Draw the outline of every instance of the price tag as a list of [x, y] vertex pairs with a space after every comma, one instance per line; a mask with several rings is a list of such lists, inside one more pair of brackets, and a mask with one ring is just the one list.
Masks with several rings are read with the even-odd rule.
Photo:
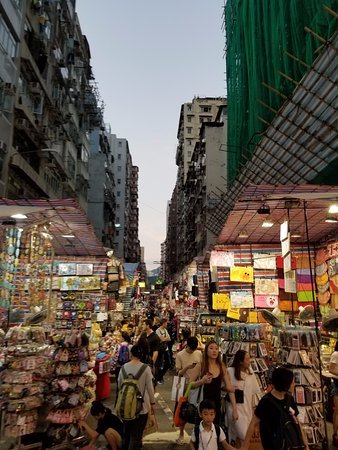
[[218, 310], [225, 310], [229, 309], [230, 305], [230, 297], [229, 293], [213, 293], [212, 300], [212, 305], [213, 309]]

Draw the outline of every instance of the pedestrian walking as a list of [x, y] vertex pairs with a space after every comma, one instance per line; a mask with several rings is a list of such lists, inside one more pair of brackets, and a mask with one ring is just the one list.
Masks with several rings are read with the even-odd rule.
[[292, 371], [283, 367], [274, 370], [271, 378], [272, 390], [268, 393], [259, 401], [249, 425], [241, 450], [245, 450], [249, 449], [251, 437], [259, 426], [261, 442], [264, 450], [277, 450], [300, 449], [310, 450], [306, 438], [297, 417], [299, 413], [297, 406], [291, 394], [294, 388], [294, 376]]
[[[187, 384], [196, 380], [200, 374], [201, 368], [202, 356], [201, 352], [197, 350], [198, 342], [197, 338], [193, 336], [189, 336], [187, 339], [187, 344], [185, 348], [176, 355], [176, 371], [178, 376], [185, 377]], [[184, 445], [184, 431], [185, 425], [180, 427], [179, 436], [175, 442], [179, 445]], [[176, 402], [175, 409], [176, 411], [177, 404]]]
[[158, 358], [156, 363], [157, 365], [157, 384], [164, 384], [164, 376], [170, 366], [170, 359], [169, 355], [168, 344], [171, 340], [170, 336], [167, 330], [167, 319], [162, 319], [159, 328], [157, 328], [156, 333], [160, 340], [159, 349], [159, 353]]
[[215, 423], [221, 426], [221, 411], [222, 393], [223, 389], [228, 393], [232, 406], [231, 419], [234, 421], [238, 419], [237, 407], [234, 396], [234, 388], [231, 382], [227, 369], [223, 363], [222, 363], [220, 350], [218, 344], [213, 340], [209, 340], [205, 347], [203, 354], [203, 358], [200, 376], [199, 377], [200, 379], [194, 383], [194, 389], [202, 389], [202, 394], [200, 397], [204, 400], [212, 400], [215, 404], [216, 412]]
[[235, 450], [232, 446], [227, 443], [224, 432], [218, 424], [214, 423], [216, 415], [216, 408], [214, 403], [209, 400], [203, 400], [199, 406], [199, 415], [201, 419], [200, 424], [195, 426], [192, 432], [191, 439], [189, 446], [190, 450], [218, 450], [219, 445], [226, 450]]
[[242, 350], [238, 350], [235, 355], [234, 360], [231, 367], [228, 368], [230, 380], [235, 390], [235, 398], [237, 414], [237, 420], [235, 420], [233, 406], [233, 402], [229, 403], [227, 410], [227, 420], [229, 439], [230, 443], [235, 442], [237, 446], [241, 445], [243, 441], [253, 415], [255, 398], [261, 394], [261, 390], [254, 374], [251, 370], [250, 357], [247, 351]]
[[[154, 407], [155, 403], [154, 390], [152, 379], [152, 373], [150, 367], [141, 362], [142, 348], [136, 343], [131, 349], [131, 361], [125, 364], [121, 369], [118, 380], [119, 394], [117, 405], [117, 409], [122, 417], [124, 426], [122, 440], [122, 450], [140, 450], [142, 447], [142, 438], [149, 414], [154, 414]], [[133, 405], [140, 405], [140, 411], [132, 411]], [[131, 385], [137, 383], [137, 390]], [[126, 393], [123, 399], [124, 392]]]

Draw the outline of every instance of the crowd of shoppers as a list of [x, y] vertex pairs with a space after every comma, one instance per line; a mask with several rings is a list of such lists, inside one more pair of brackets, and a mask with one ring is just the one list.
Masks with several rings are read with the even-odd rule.
[[[215, 340], [209, 340], [204, 346], [196, 337], [191, 335], [191, 329], [183, 329], [180, 336], [177, 336], [177, 319], [173, 310], [160, 314], [153, 305], [136, 323], [129, 320], [115, 325], [115, 329], [120, 331], [121, 335], [115, 372], [117, 383], [116, 397], [121, 394], [126, 378], [136, 381], [139, 394], [142, 398], [142, 407], [132, 420], [121, 420], [103, 405], [98, 402], [94, 403], [91, 413], [99, 421], [96, 431], [84, 422], [80, 424], [94, 443], [101, 433], [113, 450], [141, 450], [143, 434], [150, 415], [154, 415], [155, 393], [156, 385], [166, 383], [165, 375], [169, 369], [174, 369], [177, 376], [184, 379], [186, 388], [190, 383], [192, 387], [189, 401], [197, 405], [199, 412], [191, 437], [190, 449], [205, 450], [217, 449], [219, 445], [226, 449], [240, 448], [247, 450], [254, 432], [259, 429], [264, 450], [284, 449], [285, 440], [290, 438], [281, 426], [282, 421], [291, 418], [293, 422], [293, 437], [298, 449], [308, 449], [303, 431], [297, 419], [298, 410], [291, 394], [294, 385], [292, 372], [284, 368], [274, 369], [271, 381], [271, 391], [259, 400], [261, 392], [251, 367], [249, 353], [243, 350], [238, 350], [230, 367], [226, 367], [222, 360], [219, 346]], [[185, 424], [179, 428], [179, 434], [175, 444], [184, 445]], [[338, 375], [338, 358], [332, 357], [330, 370]], [[106, 333], [115, 331], [107, 326]], [[177, 348], [173, 351], [174, 343]]]

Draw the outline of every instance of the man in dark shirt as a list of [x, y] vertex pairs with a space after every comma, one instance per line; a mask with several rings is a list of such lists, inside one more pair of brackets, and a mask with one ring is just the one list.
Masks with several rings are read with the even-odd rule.
[[[309, 450], [309, 448], [301, 426], [298, 421], [297, 417], [299, 413], [297, 406], [293, 398], [289, 393], [293, 391], [294, 387], [294, 381], [293, 372], [286, 368], [281, 367], [274, 370], [271, 381], [273, 389], [261, 399], [256, 408], [252, 419], [248, 428], [244, 442], [240, 450], [247, 450], [250, 445], [250, 441], [255, 431], [259, 425], [260, 437], [264, 450], [280, 450], [290, 447], [286, 446], [286, 440], [292, 439], [294, 444], [297, 448]], [[283, 425], [288, 422], [287, 427]]]
[[159, 338], [153, 330], [152, 327], [153, 323], [151, 319], [147, 319], [143, 321], [143, 326], [142, 330], [145, 334], [147, 338], [149, 345], [150, 355], [152, 359], [153, 363], [154, 367], [155, 366], [159, 351], [160, 344], [160, 340]]
[[123, 427], [123, 424], [119, 418], [113, 414], [110, 409], [105, 407], [101, 402], [94, 401], [91, 408], [91, 415], [97, 419], [97, 426], [96, 430], [92, 429], [85, 421], [81, 421], [80, 425], [86, 432], [91, 439], [90, 445], [94, 445], [96, 441], [101, 434], [105, 437], [108, 443], [111, 450], [119, 450], [121, 447]]

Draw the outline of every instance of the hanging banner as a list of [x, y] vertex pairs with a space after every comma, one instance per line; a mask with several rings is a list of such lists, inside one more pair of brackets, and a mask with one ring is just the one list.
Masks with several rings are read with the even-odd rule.
[[263, 253], [255, 253], [253, 254], [254, 264], [254, 268], [256, 269], [275, 270], [276, 268], [276, 257], [272, 255]]
[[277, 279], [256, 278], [255, 281], [255, 293], [258, 295], [277, 295], [279, 294], [278, 283], [278, 279]]
[[233, 252], [212, 251], [211, 250], [210, 259], [210, 267], [216, 266], [217, 267], [232, 267], [235, 265], [234, 262], [234, 252]]
[[253, 274], [253, 267], [249, 266], [251, 267], [231, 267], [230, 270], [230, 281], [240, 282], [245, 283], [253, 283], [254, 279]]
[[212, 308], [216, 310], [225, 310], [229, 309], [230, 305], [230, 297], [229, 293], [213, 293], [212, 296]]
[[234, 291], [230, 292], [230, 302], [231, 308], [253, 308], [254, 306], [253, 295], [252, 291]]
[[288, 226], [288, 221], [284, 221], [280, 226], [280, 241], [281, 241], [285, 240], [288, 236], [289, 229]]

